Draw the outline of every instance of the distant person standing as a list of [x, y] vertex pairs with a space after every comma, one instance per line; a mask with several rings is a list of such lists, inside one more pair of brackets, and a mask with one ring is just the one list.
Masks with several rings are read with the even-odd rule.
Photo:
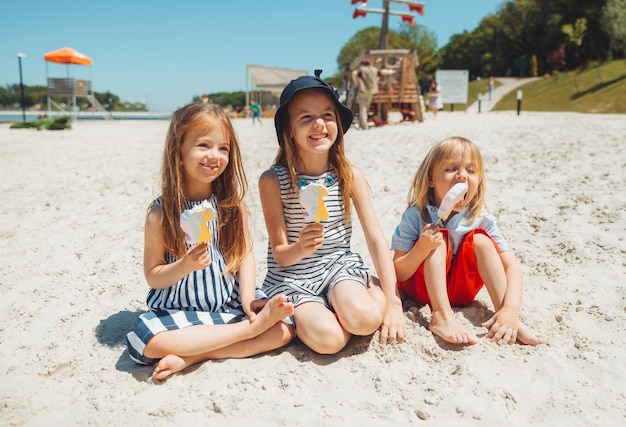
[[261, 108], [258, 102], [251, 100], [249, 102], [250, 109], [252, 113], [252, 122], [254, 127], [255, 120], [259, 120], [258, 121], [262, 127], [263, 125], [261, 118]]
[[490, 77], [488, 84], [488, 88], [489, 100], [490, 102], [492, 99], [493, 91], [495, 87], [495, 81], [494, 77]]
[[205, 104], [208, 104], [209, 102], [209, 96], [207, 94], [203, 94], [201, 97], [201, 102]]
[[433, 80], [430, 86], [428, 95], [430, 99], [430, 106], [433, 117], [433, 120], [435, 120], [437, 115], [438, 110], [443, 109], [443, 101], [441, 95], [441, 86], [437, 84], [436, 80]]
[[362, 129], [368, 129], [368, 114], [373, 96], [378, 93], [378, 74], [384, 75], [393, 74], [395, 70], [386, 69], [380, 70], [371, 64], [369, 60], [363, 60], [358, 68], [352, 72], [353, 83], [357, 87], [356, 100], [359, 106], [359, 127]]

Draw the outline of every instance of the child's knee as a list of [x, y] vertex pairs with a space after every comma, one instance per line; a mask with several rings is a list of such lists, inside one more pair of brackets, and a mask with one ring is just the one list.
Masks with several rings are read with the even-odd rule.
[[480, 245], [490, 243], [490, 238], [487, 236], [481, 233], [475, 233], [473, 237], [474, 244], [478, 244]]
[[344, 348], [347, 343], [346, 339], [342, 335], [342, 337], [336, 336], [338, 337], [327, 337], [323, 342], [319, 342], [311, 348], [318, 353], [323, 354], [336, 354]]
[[385, 312], [385, 300], [376, 300], [372, 298], [368, 301], [359, 301], [352, 304], [349, 308], [344, 310], [339, 314], [341, 322], [341, 327], [351, 334], [363, 336], [368, 335], [376, 331], [382, 323]]
[[283, 322], [279, 322], [270, 329], [271, 333], [274, 334], [277, 343], [279, 347], [281, 347], [288, 344], [292, 341], [295, 336], [295, 331], [294, 327]]
[[324, 331], [319, 330], [314, 334], [300, 334], [300, 339], [311, 349], [320, 354], [335, 354], [344, 348], [348, 340], [340, 327], [335, 328], [330, 328]]
[[473, 242], [475, 250], [481, 251], [490, 250], [497, 252], [494, 246], [493, 242], [489, 236], [481, 233], [476, 233], [473, 237]]
[[167, 338], [168, 334], [165, 334], [170, 331], [164, 331], [156, 334], [147, 342], [144, 351], [144, 356], [149, 358], [156, 359], [164, 357], [168, 353], [170, 349], [168, 345], [169, 343]]

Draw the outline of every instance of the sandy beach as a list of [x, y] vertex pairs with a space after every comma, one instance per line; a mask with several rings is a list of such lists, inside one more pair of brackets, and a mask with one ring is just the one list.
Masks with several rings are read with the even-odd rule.
[[[194, 366], [160, 384], [150, 380], [151, 368], [134, 365], [125, 348], [125, 336], [145, 309], [147, 288], [142, 271], [144, 216], [149, 203], [158, 195], [158, 175], [168, 121], [78, 121], [70, 131], [11, 130], [8, 123], [0, 124], [0, 287], [4, 296], [0, 302], [0, 426], [80, 425], [109, 426], [125, 424], [137, 426], [412, 426], [626, 426], [626, 240], [626, 116], [565, 113], [495, 112], [483, 113], [441, 112], [435, 121], [393, 124], [364, 131], [352, 129], [345, 136], [350, 161], [364, 171], [372, 187], [372, 201], [389, 242], [406, 204], [407, 190], [417, 166], [432, 143], [453, 135], [467, 136], [481, 147], [486, 166], [488, 205], [522, 266], [525, 287], [521, 319], [549, 336], [548, 344], [538, 346], [500, 346], [482, 338], [486, 332], [479, 324], [492, 315], [492, 306], [484, 289], [473, 306], [457, 311], [458, 319], [481, 338], [477, 345], [465, 347], [444, 343], [427, 330], [430, 308], [407, 304], [407, 342], [391, 346], [378, 344], [378, 334], [353, 339], [343, 351], [331, 357], [313, 353], [296, 340], [286, 347], [251, 359], [210, 361]], [[258, 197], [257, 178], [272, 163], [277, 145], [273, 122], [265, 118], [264, 127], [253, 127], [250, 120], [234, 120], [242, 148], [250, 188], [248, 193], [259, 285], [265, 276], [267, 235]], [[359, 223], [355, 216], [353, 247], [372, 266]]]

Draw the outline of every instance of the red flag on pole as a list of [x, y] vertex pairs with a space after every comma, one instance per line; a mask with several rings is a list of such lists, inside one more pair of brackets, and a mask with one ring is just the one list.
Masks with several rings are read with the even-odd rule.
[[418, 12], [422, 17], [424, 14], [424, 6], [422, 5], [409, 5], [409, 10], [411, 11]]
[[414, 18], [415, 17], [411, 16], [403, 15], [402, 17], [402, 21], [410, 23], [410, 25], [414, 26], [415, 25]]

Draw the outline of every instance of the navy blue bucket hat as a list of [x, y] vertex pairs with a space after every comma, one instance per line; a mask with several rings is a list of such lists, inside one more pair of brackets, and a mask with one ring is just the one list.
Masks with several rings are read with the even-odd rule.
[[351, 110], [340, 102], [338, 92], [330, 85], [322, 80], [320, 77], [322, 70], [315, 70], [315, 76], [302, 76], [291, 81], [284, 89], [280, 98], [280, 105], [276, 112], [274, 119], [279, 144], [283, 143], [283, 134], [282, 136], [284, 122], [286, 118], [286, 107], [295, 95], [300, 91], [306, 89], [318, 88], [326, 90], [333, 100], [338, 108], [342, 127], [344, 133], [348, 130], [353, 120], [353, 114]]

